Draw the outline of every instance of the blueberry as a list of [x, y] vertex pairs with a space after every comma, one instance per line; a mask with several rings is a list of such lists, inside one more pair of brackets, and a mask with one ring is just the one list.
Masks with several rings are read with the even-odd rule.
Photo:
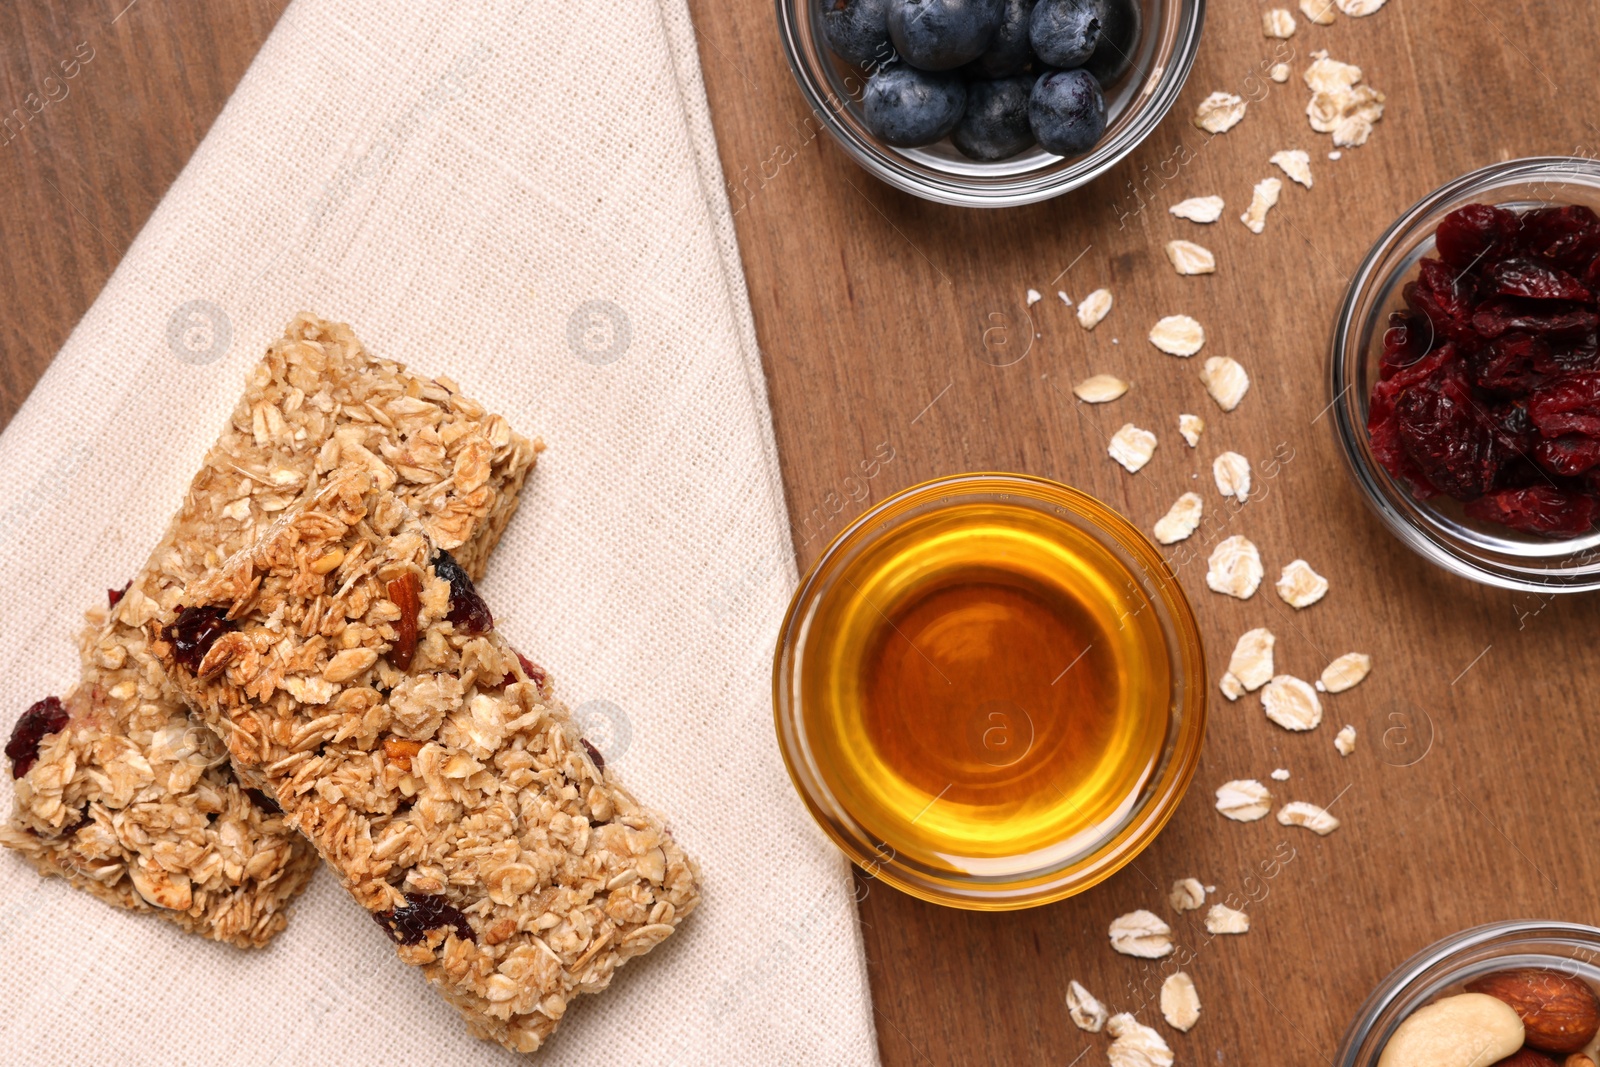
[[1097, 80], [1085, 70], [1048, 71], [1036, 81], [1031, 92], [1028, 107], [1029, 122], [1040, 145], [1052, 152], [1066, 156], [1081, 154], [1092, 147], [1105, 130], [1106, 114], [1103, 93]]
[[1108, 87], [1127, 70], [1137, 49], [1142, 27], [1142, 14], [1139, 0], [1102, 0], [1100, 42], [1084, 66], [1104, 87]]
[[982, 161], [998, 161], [1014, 156], [1036, 142], [1028, 118], [1028, 104], [1034, 78], [1025, 75], [989, 81], [978, 80], [969, 83], [966, 109], [950, 136], [957, 149], [970, 158]]
[[822, 0], [824, 34], [832, 50], [848, 63], [861, 67], [887, 61], [892, 53], [886, 21], [889, 0]]
[[1030, 38], [1035, 53], [1047, 65], [1062, 68], [1075, 68], [1086, 62], [1099, 44], [1101, 33], [1101, 0], [1040, 0], [1032, 14], [1030, 24]]
[[895, 62], [881, 68], [868, 79], [863, 98], [864, 120], [869, 129], [885, 142], [896, 147], [915, 147], [933, 143], [948, 134], [961, 117], [967, 98], [967, 88], [960, 78], [952, 74], [923, 71], [902, 62]]
[[971, 65], [971, 73], [990, 78], [1005, 77], [1021, 73], [1033, 59], [1030, 37], [1030, 24], [1032, 12], [1037, 0], [1004, 0], [1001, 21], [986, 49]]
[[985, 49], [1001, 22], [1004, 0], [889, 0], [887, 22], [890, 39], [901, 57], [913, 66], [926, 71], [951, 70], [977, 58]]

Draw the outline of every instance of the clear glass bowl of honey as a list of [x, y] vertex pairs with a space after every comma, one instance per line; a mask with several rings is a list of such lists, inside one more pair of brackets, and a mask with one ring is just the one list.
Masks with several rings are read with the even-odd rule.
[[773, 669], [777, 735], [790, 775], [817, 822], [853, 862], [875, 877], [927, 901], [976, 910], [1018, 910], [1074, 895], [1107, 878], [1141, 851], [1168, 821], [1193, 775], [1204, 733], [1207, 685], [1201, 643], [1190, 606], [1162, 557], [1137, 529], [1105, 505], [1068, 486], [1029, 475], [978, 473], [936, 480], [907, 489], [870, 510], [837, 537], [798, 587], [782, 629]]

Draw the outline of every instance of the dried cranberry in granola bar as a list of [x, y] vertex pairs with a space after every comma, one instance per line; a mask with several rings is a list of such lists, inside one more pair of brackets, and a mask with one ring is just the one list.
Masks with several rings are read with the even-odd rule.
[[[546, 676], [532, 677], [500, 634], [459, 616], [464, 593], [476, 594], [395, 494], [373, 488], [368, 471], [335, 472], [315, 500], [296, 508], [255, 545], [187, 585], [183, 600], [190, 610], [224, 609], [231, 628], [215, 637], [194, 672], [179, 664], [173, 642], [157, 636], [153, 646], [199, 715], [224, 737], [240, 778], [270, 793], [394, 942], [401, 959], [420, 968], [478, 1034], [518, 1051], [533, 1051], [552, 1033], [574, 996], [606, 988], [617, 965], [663, 941], [698, 902], [697, 871], [656, 814], [642, 807], [592, 758]], [[417, 617], [405, 669], [394, 662], [406, 629], [401, 591], [414, 588]]]
[[244, 947], [262, 945], [285, 926], [284, 906], [304, 887], [317, 861], [308, 844], [288, 827], [270, 799], [239, 784], [214, 733], [192, 720], [150, 648], [143, 626], [174, 605], [184, 583], [251, 542], [339, 464], [360, 463], [390, 485], [471, 575], [479, 575], [513, 510], [537, 447], [444, 380], [429, 380], [369, 354], [347, 327], [302, 314], [250, 372], [245, 393], [147, 566], [93, 618], [81, 641], [81, 681], [58, 701], [64, 720], [32, 718], [12, 763], [17, 804], [0, 841], [23, 854], [41, 873], [57, 875], [115, 905], [160, 915], [192, 931]]

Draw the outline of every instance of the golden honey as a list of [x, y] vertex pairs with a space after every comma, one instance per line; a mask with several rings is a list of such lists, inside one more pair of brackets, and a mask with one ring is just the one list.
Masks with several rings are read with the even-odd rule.
[[803, 730], [819, 786], [852, 818], [882, 858], [933, 876], [1001, 884], [1075, 861], [1098, 848], [1145, 798], [1173, 729], [1174, 677], [1160, 618], [1148, 596], [1149, 581], [1101, 539], [1052, 510], [998, 494], [980, 494], [896, 519], [842, 561], [806, 620], [795, 668]]

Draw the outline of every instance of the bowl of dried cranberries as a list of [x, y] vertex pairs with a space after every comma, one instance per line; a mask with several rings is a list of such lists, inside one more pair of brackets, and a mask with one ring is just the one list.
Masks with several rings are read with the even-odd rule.
[[1600, 163], [1582, 158], [1548, 157], [1499, 163], [1450, 182], [1411, 208], [1381, 237], [1354, 276], [1340, 312], [1331, 348], [1332, 415], [1347, 466], [1371, 507], [1392, 531], [1420, 554], [1457, 574], [1496, 586], [1556, 592], [1600, 588]]

